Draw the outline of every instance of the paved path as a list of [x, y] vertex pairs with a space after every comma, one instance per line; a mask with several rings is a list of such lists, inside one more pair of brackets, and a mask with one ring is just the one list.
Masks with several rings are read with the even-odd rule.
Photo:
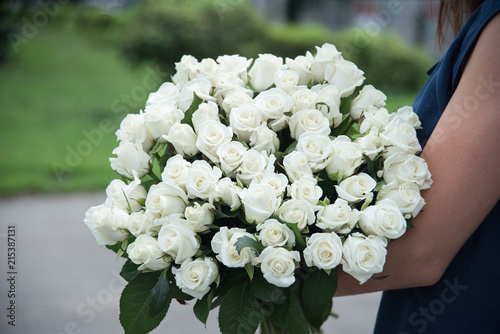
[[[102, 203], [104, 199], [104, 190], [101, 194], [81, 194], [0, 198], [0, 310], [0, 333], [5, 334], [105, 334], [124, 333], [118, 320], [119, 308], [119, 297], [125, 283], [118, 274], [124, 261], [117, 260], [114, 254], [106, 249], [98, 247], [92, 235], [82, 221], [88, 207]], [[335, 298], [335, 311], [341, 318], [329, 320], [324, 327], [325, 333], [356, 334], [371, 333], [379, 300], [380, 294]], [[172, 306], [162, 324], [151, 333], [176, 334], [219, 334], [216, 313], [210, 314], [207, 329], [194, 317], [191, 306], [182, 306], [172, 302]], [[10, 287], [7, 263], [7, 230], [10, 225], [15, 226], [16, 250], [15, 285], [15, 299], [8, 297]], [[15, 327], [8, 325], [7, 309], [11, 300], [15, 300], [16, 310]]]

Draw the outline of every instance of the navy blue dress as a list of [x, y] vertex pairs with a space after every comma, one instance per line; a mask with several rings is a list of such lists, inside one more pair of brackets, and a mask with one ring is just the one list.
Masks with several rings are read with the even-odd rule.
[[[432, 286], [388, 291], [383, 293], [375, 329], [376, 334], [434, 333], [441, 334], [476, 334], [500, 333], [500, 206], [498, 202], [487, 217], [464, 245], [449, 266], [438, 283]], [[474, 46], [482, 30], [491, 18], [500, 11], [500, 0], [486, 0], [469, 19], [441, 61], [429, 71], [429, 79], [416, 99], [413, 106], [415, 111], [421, 119], [423, 130], [417, 132], [422, 147], [427, 141], [459, 83], [464, 65]], [[479, 92], [485, 95], [492, 86], [487, 82], [493, 78], [484, 77], [484, 87]], [[470, 108], [475, 105], [471, 93]], [[464, 117], [468, 115], [469, 110], [463, 109]], [[497, 91], [490, 94], [499, 94]]]

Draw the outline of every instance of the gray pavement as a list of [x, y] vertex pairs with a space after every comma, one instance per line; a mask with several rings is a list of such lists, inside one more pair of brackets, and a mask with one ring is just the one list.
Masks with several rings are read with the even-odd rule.
[[[123, 333], [119, 320], [119, 296], [126, 282], [118, 275], [124, 260], [118, 260], [112, 252], [97, 245], [91, 233], [82, 221], [88, 207], [103, 203], [105, 190], [98, 194], [71, 194], [44, 196], [34, 195], [0, 199], [0, 311], [0, 334], [76, 334]], [[380, 295], [376, 293], [351, 297], [335, 298], [335, 311], [340, 318], [328, 320], [324, 327], [325, 333], [353, 334], [372, 333]], [[193, 316], [192, 305], [183, 306], [173, 302], [167, 316], [153, 333], [181, 334], [186, 333], [212, 334], [219, 333], [216, 312], [211, 313], [206, 328]], [[10, 269], [7, 262], [8, 232], [9, 226], [14, 226], [16, 246], [15, 268]], [[9, 304], [15, 301], [15, 327], [8, 324]], [[14, 280], [8, 281], [13, 276]]]

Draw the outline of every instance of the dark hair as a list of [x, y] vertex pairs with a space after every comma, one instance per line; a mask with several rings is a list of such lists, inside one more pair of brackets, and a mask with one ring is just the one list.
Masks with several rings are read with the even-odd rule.
[[448, 27], [452, 28], [454, 34], [457, 35], [466, 19], [468, 19], [484, 0], [441, 0], [439, 9], [436, 36], [436, 40], [439, 45], [444, 44], [446, 32]]

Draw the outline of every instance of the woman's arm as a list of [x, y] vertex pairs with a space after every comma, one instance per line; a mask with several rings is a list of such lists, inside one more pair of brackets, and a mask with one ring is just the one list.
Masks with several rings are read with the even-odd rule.
[[431, 285], [438, 281], [449, 264], [463, 245], [484, 219], [500, 198], [500, 15], [496, 15], [484, 29], [465, 68], [458, 86], [422, 153], [422, 157], [427, 161], [434, 182], [431, 188], [421, 193], [427, 203], [413, 222], [416, 228], [407, 230], [405, 235], [389, 244], [386, 262], [382, 275], [389, 275], [383, 280], [370, 280], [362, 285], [353, 278], [339, 269], [337, 296], [401, 288]]

